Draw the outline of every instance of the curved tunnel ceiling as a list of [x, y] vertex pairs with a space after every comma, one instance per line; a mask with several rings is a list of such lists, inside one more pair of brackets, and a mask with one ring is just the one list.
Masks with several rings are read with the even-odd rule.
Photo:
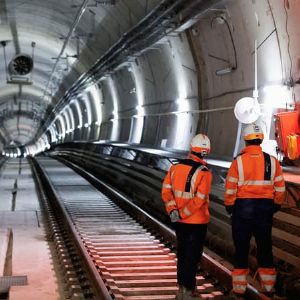
[[[1, 39], [0, 90], [0, 103], [9, 106], [12, 110], [25, 100], [39, 103], [38, 121], [46, 117], [46, 108], [53, 101], [53, 97], [63, 81], [65, 76], [69, 74], [74, 63], [80, 66], [80, 71], [73, 71], [70, 82], [73, 83], [79, 74], [87, 71], [99, 56], [112, 46], [105, 41], [101, 44], [95, 41], [96, 31], [100, 29], [113, 32], [117, 27], [119, 36], [136, 23], [160, 1], [119, 1], [93, 1], [67, 0], [63, 1], [15, 0], [0, 0], [0, 35]], [[26, 76], [10, 74], [7, 67], [14, 57], [20, 54], [26, 54], [33, 58], [34, 67], [32, 72]], [[9, 145], [19, 138], [17, 128], [3, 128], [9, 133], [5, 138], [5, 144]], [[31, 132], [25, 139], [23, 135], [18, 142], [22, 144], [28, 144], [35, 135]], [[41, 124], [35, 124], [31, 117], [32, 123], [29, 118], [26, 122], [36, 131]], [[17, 113], [11, 113], [12, 123], [17, 123]], [[32, 114], [32, 107], [28, 107], [28, 114]], [[109, 22], [112, 28], [106, 27]], [[68, 85], [62, 89], [66, 91]], [[2, 126], [7, 126], [2, 121]], [[118, 40], [118, 36], [112, 36]], [[111, 39], [110, 43], [115, 42]]]
[[[258, 44], [258, 85], [261, 114], [258, 121], [263, 125], [267, 136], [266, 146], [273, 149], [275, 145], [273, 114], [281, 109], [292, 109], [300, 92], [297, 83], [299, 68], [299, 35], [296, 28], [300, 7], [296, 0], [283, 1], [273, 0], [209, 0], [48, 0], [0, 0], [0, 150], [28, 145], [36, 149], [45, 149], [52, 144], [77, 140], [105, 140], [147, 144], [184, 150], [194, 133], [201, 131], [210, 135], [218, 147], [218, 154], [223, 157], [229, 157], [241, 148], [240, 129], [237, 121], [233, 116], [233, 108], [239, 98], [252, 95], [254, 87], [254, 39]], [[27, 73], [32, 59], [33, 70]]]

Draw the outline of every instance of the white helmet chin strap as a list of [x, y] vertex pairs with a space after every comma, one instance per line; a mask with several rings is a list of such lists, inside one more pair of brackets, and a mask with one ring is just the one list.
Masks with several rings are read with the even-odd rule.
[[208, 154], [207, 150], [202, 150], [201, 153], [202, 156], [207, 156]]
[[201, 150], [201, 152], [199, 152], [191, 151], [191, 154], [196, 156], [201, 159], [209, 154], [208, 153], [206, 150]]

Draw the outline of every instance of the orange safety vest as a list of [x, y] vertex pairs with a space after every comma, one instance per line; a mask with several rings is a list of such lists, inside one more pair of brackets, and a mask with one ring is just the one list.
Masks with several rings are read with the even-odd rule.
[[210, 216], [208, 208], [209, 204], [209, 195], [211, 188], [212, 175], [206, 166], [206, 162], [191, 154], [191, 159], [186, 160], [178, 164], [171, 166], [163, 182], [162, 191], [162, 198], [165, 204], [166, 210], [168, 214], [173, 210], [178, 208], [181, 219], [179, 222], [193, 224], [206, 224], [210, 221]]
[[278, 160], [274, 157], [263, 152], [261, 146], [251, 145], [244, 148], [241, 153], [237, 158], [233, 160], [228, 172], [225, 185], [225, 190], [224, 201], [225, 205], [234, 205], [236, 198], [258, 198], [273, 199], [275, 204], [283, 204], [285, 193], [285, 184], [281, 167]]

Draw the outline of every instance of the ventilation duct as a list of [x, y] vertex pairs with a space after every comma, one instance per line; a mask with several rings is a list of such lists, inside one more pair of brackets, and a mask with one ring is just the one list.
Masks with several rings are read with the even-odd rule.
[[17, 54], [9, 64], [8, 66], [8, 70], [11, 75], [19, 75], [23, 76], [28, 74], [32, 71], [33, 67], [33, 61], [31, 57], [25, 54]]

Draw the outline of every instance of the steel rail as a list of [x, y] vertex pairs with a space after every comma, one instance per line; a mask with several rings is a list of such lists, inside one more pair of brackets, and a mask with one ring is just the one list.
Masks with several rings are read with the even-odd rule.
[[[74, 163], [60, 157], [58, 159], [81, 175], [88, 180], [94, 185], [99, 188], [112, 198], [124, 209], [126, 209], [123, 203], [128, 203], [135, 211], [139, 215], [143, 218], [147, 217], [147, 222], [152, 226], [150, 227], [156, 228], [166, 240], [171, 242], [175, 245], [176, 237], [174, 231], [173, 231], [139, 207], [131, 202], [128, 198], [118, 191], [113, 187], [107, 184], [100, 180], [92, 174]], [[220, 263], [208, 255], [204, 253], [202, 259], [202, 265], [207, 271], [218, 279], [221, 284], [226, 286], [226, 289], [230, 290], [232, 288], [231, 281], [231, 271]], [[250, 284], [248, 284], [246, 294], [250, 299], [257, 300], [270, 300], [270, 298], [263, 294]]]
[[[91, 273], [91, 277], [93, 281], [93, 285], [95, 288], [99, 298], [99, 300], [112, 300], [112, 298], [108, 291], [106, 286], [103, 281], [95, 265], [91, 262], [89, 253], [87, 251], [75, 227], [71, 225], [72, 221], [64, 206], [57, 200], [57, 204], [64, 217], [67, 221], [66, 223], [68, 226], [70, 231], [74, 237], [74, 240], [83, 255], [84, 262], [88, 267], [88, 269]], [[33, 159], [33, 163], [44, 185], [46, 186], [49, 193], [55, 199], [59, 199], [59, 196], [55, 190], [49, 182], [50, 182], [48, 175], [44, 172], [42, 168], [35, 158]]]
[[[79, 196], [71, 197], [67, 193], [61, 194], [63, 190], [59, 189], [59, 202], [63, 202], [74, 226], [82, 239], [91, 258], [112, 292], [115, 299], [173, 299], [176, 291], [176, 266], [175, 255], [158, 240], [162, 238], [155, 238], [152, 232], [152, 226], [144, 220], [148, 218], [141, 212], [141, 221], [134, 220], [127, 215], [124, 207], [115, 201], [111, 201], [110, 197], [98, 195], [95, 199], [91, 192], [97, 190], [88, 188], [85, 184], [88, 197], [81, 194], [83, 199]], [[197, 284], [204, 295], [222, 295], [219, 285], [215, 286], [210, 280], [200, 275], [197, 278]], [[49, 173], [50, 184], [55, 190], [64, 186], [63, 182], [52, 182], [56, 175]], [[42, 168], [48, 172], [47, 161], [41, 162]], [[52, 158], [49, 165], [51, 169], [55, 164]], [[166, 285], [162, 284], [163, 277], [169, 283]], [[132, 212], [133, 208], [131, 205], [128, 210]], [[56, 162], [59, 166], [64, 167], [61, 163]], [[65, 182], [69, 186], [69, 179]], [[125, 244], [129, 244], [126, 250]], [[166, 231], [170, 230], [165, 226]]]

